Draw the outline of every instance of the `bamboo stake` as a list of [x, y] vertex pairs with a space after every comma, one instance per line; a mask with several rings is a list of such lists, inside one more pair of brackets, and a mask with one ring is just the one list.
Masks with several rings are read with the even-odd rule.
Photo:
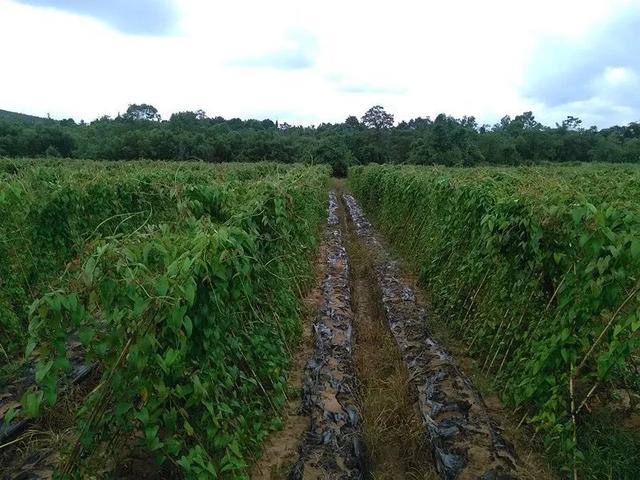
[[573, 373], [574, 377], [579, 373], [586, 363], [588, 359], [603, 338], [606, 333], [610, 328], [620, 312], [626, 305], [640, 290], [640, 286], [636, 286], [617, 309], [614, 314], [609, 321], [596, 340], [591, 346], [576, 369]]

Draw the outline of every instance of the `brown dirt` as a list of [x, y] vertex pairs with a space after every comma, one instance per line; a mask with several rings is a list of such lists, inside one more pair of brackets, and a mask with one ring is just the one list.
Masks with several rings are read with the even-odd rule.
[[347, 223], [343, 204], [339, 209], [343, 231], [347, 232], [347, 249], [351, 263], [351, 285], [354, 313], [354, 328], [356, 341], [355, 356], [356, 371], [360, 386], [359, 402], [361, 411], [363, 440], [367, 448], [367, 464], [370, 476], [373, 480], [411, 479], [429, 480], [439, 478], [433, 467], [424, 429], [416, 405], [417, 397], [409, 379], [409, 374], [387, 325], [372, 263], [367, 251], [360, 245], [352, 229]]
[[288, 397], [283, 416], [283, 428], [269, 435], [263, 445], [260, 458], [253, 464], [249, 478], [257, 480], [283, 480], [287, 478], [293, 464], [297, 461], [299, 449], [305, 434], [309, 427], [309, 417], [300, 413], [300, 396], [303, 386], [305, 362], [312, 356], [313, 348], [312, 324], [322, 295], [320, 286], [325, 270], [326, 246], [323, 241], [319, 247], [315, 264], [316, 273], [312, 288], [304, 297], [304, 310], [302, 320], [302, 341], [293, 356], [288, 384]]

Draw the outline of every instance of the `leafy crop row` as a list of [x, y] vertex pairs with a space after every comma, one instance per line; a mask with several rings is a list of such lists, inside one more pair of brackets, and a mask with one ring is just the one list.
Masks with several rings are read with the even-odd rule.
[[[154, 220], [141, 223], [121, 234], [99, 235], [86, 245], [55, 287], [31, 304], [27, 357], [36, 357], [36, 386], [23, 395], [21, 415], [36, 416], [58, 401], [58, 380], [70, 367], [66, 352], [70, 339], [78, 338], [86, 350], [87, 360], [96, 362], [101, 376], [97, 386], [83, 403], [78, 416], [76, 436], [62, 458], [62, 473], [82, 473], [99, 451], [117, 456], [117, 445], [140, 445], [190, 478], [246, 478], [247, 461], [271, 429], [278, 427], [278, 417], [285, 400], [286, 377], [291, 346], [299, 336], [299, 295], [310, 278], [309, 260], [323, 216], [328, 172], [325, 167], [295, 167], [250, 181], [168, 182], [171, 191], [154, 202]], [[86, 209], [78, 207], [80, 197], [64, 202], [68, 218], [76, 221]], [[142, 195], [146, 187], [129, 171], [121, 181], [131, 182], [132, 191]], [[170, 215], [161, 215], [163, 201], [175, 204]], [[175, 169], [164, 172], [165, 181], [176, 175]], [[112, 198], [124, 198], [121, 191]]]
[[470, 351], [481, 359], [482, 368], [493, 373], [506, 401], [528, 412], [528, 420], [544, 432], [549, 447], [559, 452], [567, 468], [582, 458], [576, 441], [595, 395], [606, 395], [607, 385], [638, 382], [630, 361], [639, 344], [640, 316], [640, 211], [638, 204], [640, 169], [614, 166], [450, 169], [392, 166], [369, 166], [350, 169], [349, 180], [355, 194], [400, 251], [420, 273], [420, 279], [432, 289], [434, 308], [446, 322], [464, 338]]
[[0, 308], [0, 356], [10, 357], [24, 347], [23, 337], [26, 330], [28, 305], [62, 273], [69, 262], [75, 260], [85, 247], [95, 240], [107, 236], [121, 236], [137, 230], [140, 226], [174, 221], [180, 217], [178, 200], [186, 186], [200, 186], [213, 183], [249, 181], [260, 176], [287, 171], [284, 167], [271, 164], [220, 166], [213, 167], [196, 164], [154, 164], [142, 162], [120, 163], [73, 161], [21, 161], [1, 160], [0, 170], [4, 175], [0, 180]]

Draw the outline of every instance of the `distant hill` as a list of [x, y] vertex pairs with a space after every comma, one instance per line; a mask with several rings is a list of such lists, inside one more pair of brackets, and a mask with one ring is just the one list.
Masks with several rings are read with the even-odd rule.
[[50, 122], [51, 120], [46, 118], [29, 115], [21, 113], [13, 112], [0, 109], [0, 119], [4, 119], [14, 121], [19, 121], [29, 123], [35, 123]]

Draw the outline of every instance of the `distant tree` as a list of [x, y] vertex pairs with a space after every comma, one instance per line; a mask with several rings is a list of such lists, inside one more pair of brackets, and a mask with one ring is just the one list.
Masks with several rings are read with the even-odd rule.
[[337, 139], [325, 138], [316, 147], [313, 153], [313, 159], [314, 163], [324, 163], [331, 166], [333, 176], [340, 177], [346, 177], [348, 166], [354, 163], [354, 159], [350, 151], [342, 142]]
[[348, 116], [345, 121], [344, 124], [349, 127], [356, 128], [360, 126], [360, 123], [356, 116]]
[[157, 110], [154, 106], [147, 104], [130, 104], [127, 109], [126, 113], [122, 115], [123, 120], [142, 121], [160, 121], [161, 117]]
[[410, 119], [407, 123], [407, 127], [413, 129], [426, 129], [430, 128], [433, 124], [432, 119], [428, 116], [424, 118], [418, 117], [414, 119]]
[[51, 145], [50, 145], [45, 149], [44, 154], [47, 157], [60, 157], [61, 155], [60, 153], [55, 146]]
[[377, 130], [388, 129], [393, 127], [394, 121], [394, 116], [386, 112], [382, 106], [376, 105], [369, 109], [363, 116], [361, 120], [364, 125], [368, 128], [373, 128]]
[[640, 138], [635, 138], [629, 140], [625, 142], [620, 159], [621, 161], [626, 162], [640, 163]]
[[122, 160], [143, 158], [184, 160], [193, 159], [216, 162], [269, 160], [288, 163], [298, 161], [327, 163], [333, 166], [334, 175], [344, 175], [347, 166], [356, 163], [404, 163], [458, 165], [463, 166], [487, 163], [516, 165], [543, 162], [580, 162], [587, 161], [640, 163], [640, 122], [603, 129], [585, 128], [579, 118], [570, 116], [552, 128], [539, 123], [530, 111], [513, 117], [505, 116], [493, 128], [486, 125], [479, 126], [473, 116], [457, 118], [442, 113], [435, 118], [419, 117], [395, 124], [393, 116], [377, 105], [366, 112], [361, 121], [352, 115], [338, 124], [322, 123], [317, 126], [295, 126], [269, 120], [210, 117], [202, 110], [175, 113], [168, 121], [162, 121], [155, 107], [145, 104], [133, 104], [115, 119], [103, 116], [87, 124], [69, 119], [57, 121], [0, 110], [0, 156], [19, 157], [53, 156], [97, 159]]
[[170, 116], [169, 122], [171, 124], [177, 126], [181, 128], [195, 128], [200, 121], [198, 118], [198, 112], [187, 111], [174, 113]]
[[474, 130], [477, 130], [477, 122], [474, 116], [463, 116], [463, 117], [459, 122], [459, 123], [462, 127]]
[[502, 117], [499, 124], [494, 125], [493, 130], [496, 131], [507, 131], [508, 128], [511, 123], [511, 118], [509, 115], [505, 115], [507, 116]]
[[561, 125], [556, 127], [563, 129], [564, 130], [568, 130], [577, 131], [581, 129], [582, 120], [577, 117], [570, 116], [566, 116], [568, 117], [564, 120], [563, 120]]
[[521, 114], [515, 117], [514, 122], [518, 122], [524, 130], [531, 129], [537, 129], [541, 127], [541, 124], [535, 120], [534, 114], [530, 111], [528, 111]]

